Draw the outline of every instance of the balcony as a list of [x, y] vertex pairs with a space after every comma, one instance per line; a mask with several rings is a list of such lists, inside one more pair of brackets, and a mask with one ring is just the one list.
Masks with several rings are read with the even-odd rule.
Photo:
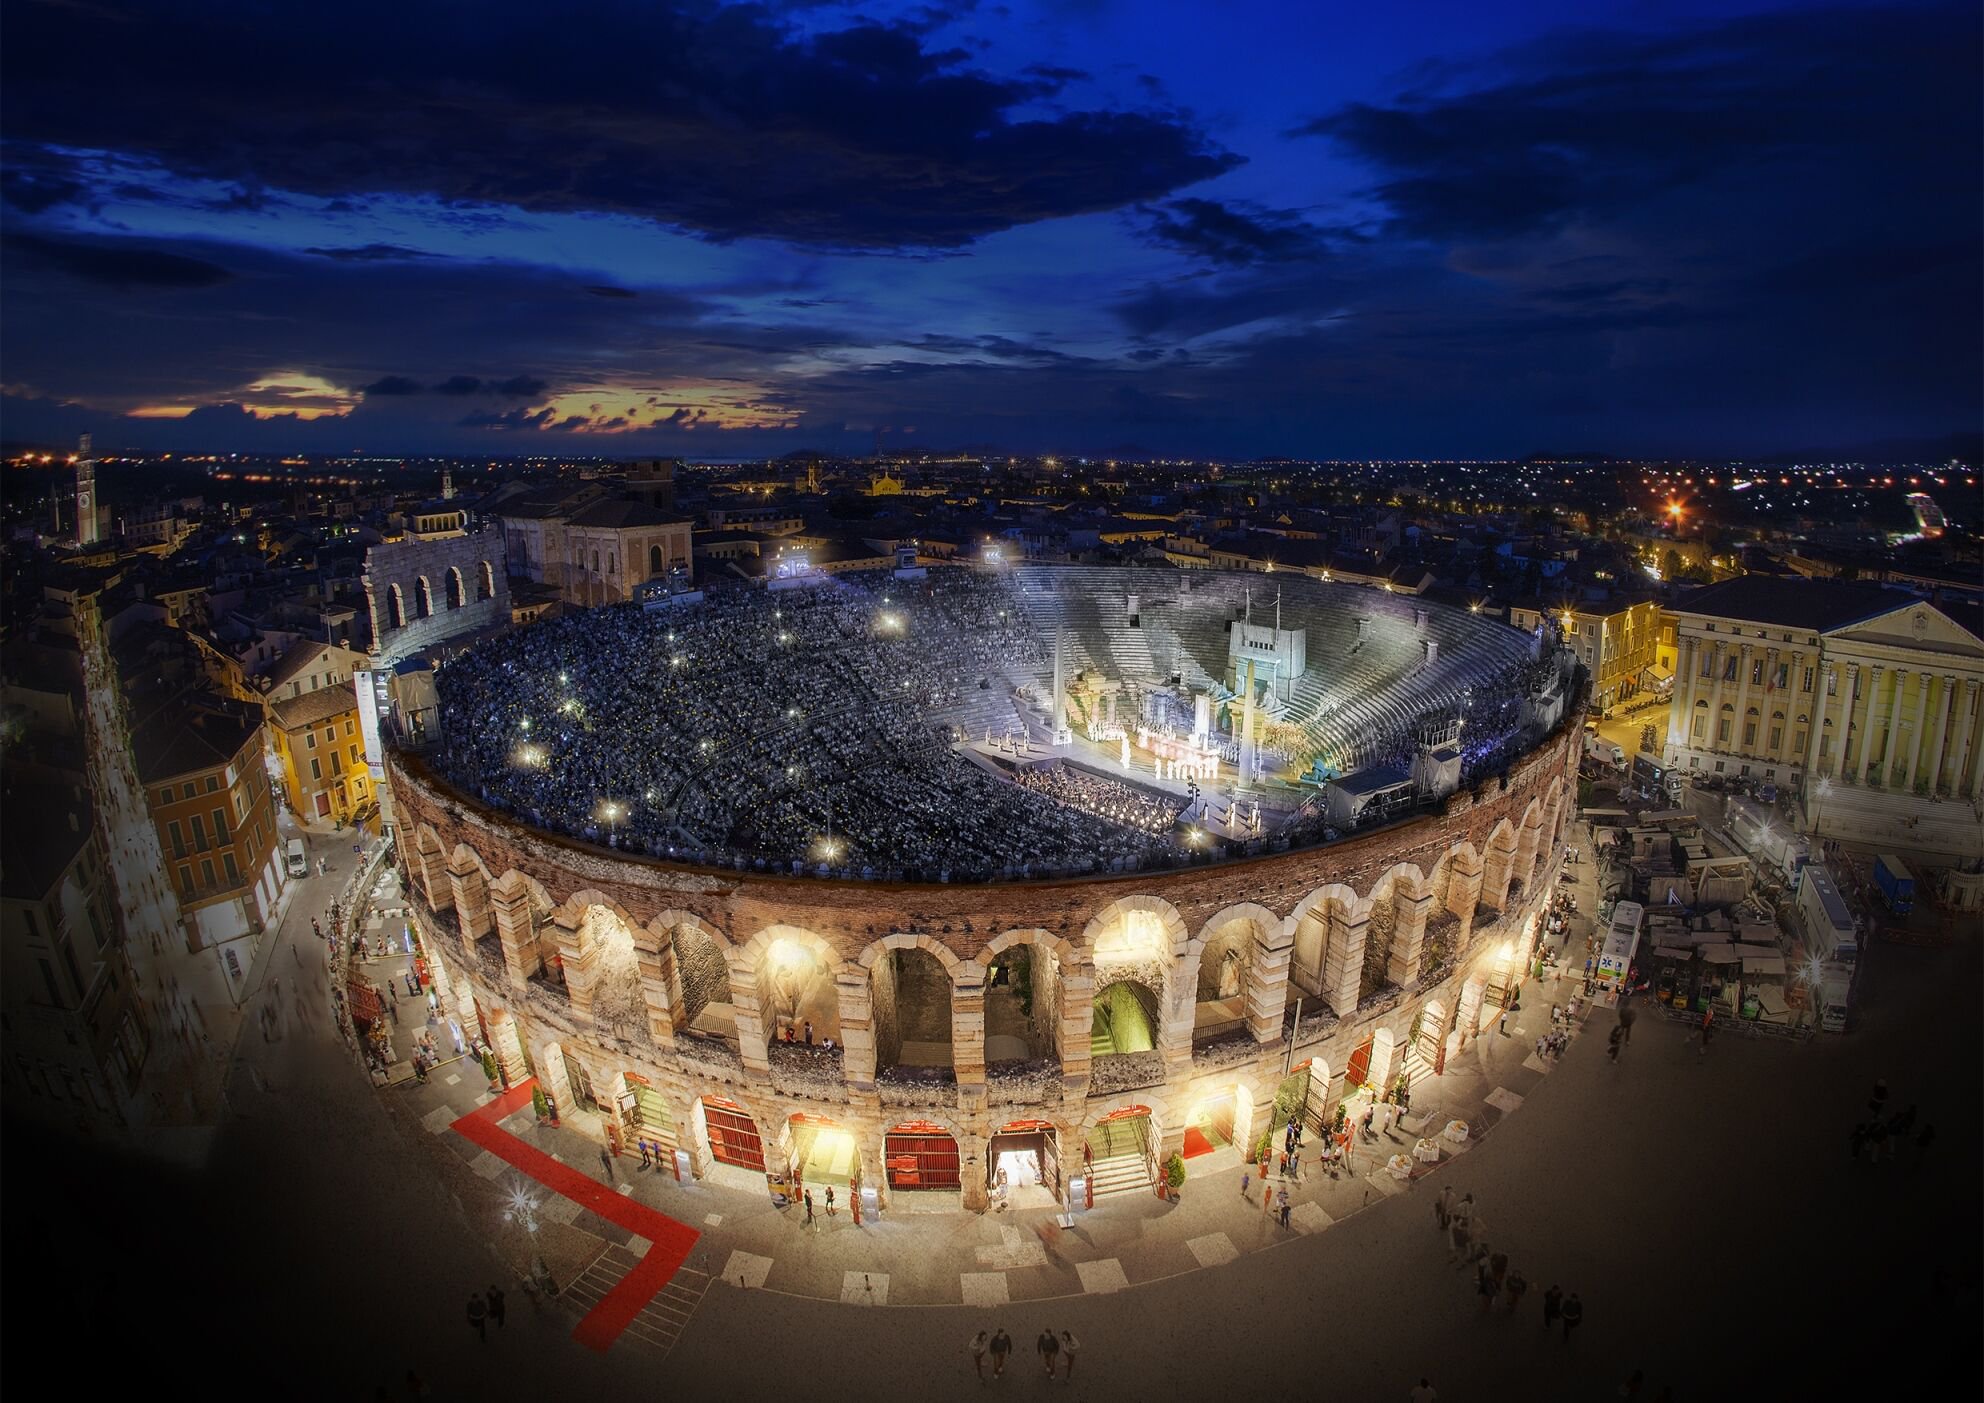
[[1165, 1079], [1164, 1057], [1161, 1051], [1155, 1049], [1147, 1051], [1110, 1053], [1095, 1056], [1091, 1061], [1089, 1096], [1099, 1096], [1162, 1085]]
[[1063, 1069], [1057, 1058], [1007, 1059], [987, 1063], [987, 1099], [989, 1105], [1006, 1107], [1054, 1105], [1059, 1103], [1063, 1092]]
[[845, 1079], [843, 1069], [843, 1049], [797, 1043], [771, 1042], [766, 1046], [772, 1084], [782, 1094], [821, 1100], [845, 1100]]
[[1263, 1049], [1263, 1045], [1256, 1040], [1244, 1024], [1193, 1042], [1192, 1059], [1194, 1073], [1242, 1064], [1253, 1060]]

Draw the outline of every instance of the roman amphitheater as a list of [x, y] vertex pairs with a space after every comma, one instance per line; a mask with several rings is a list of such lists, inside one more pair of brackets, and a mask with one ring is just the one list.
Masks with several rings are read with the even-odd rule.
[[1227, 1165], [1267, 1129], [1277, 1100], [1317, 1120], [1433, 1076], [1493, 1018], [1532, 947], [1572, 805], [1582, 673], [1573, 659], [1468, 611], [1318, 579], [1143, 569], [916, 564], [583, 612], [501, 636], [440, 672], [441, 735], [388, 756], [396, 849], [436, 990], [511, 1082], [535, 1074], [562, 1116], [618, 1148], [659, 1145], [680, 1173], [753, 1188], [858, 1184], [873, 1205], [968, 1210], [1082, 1192], [1149, 1192], [1175, 1152], [1191, 1174]]

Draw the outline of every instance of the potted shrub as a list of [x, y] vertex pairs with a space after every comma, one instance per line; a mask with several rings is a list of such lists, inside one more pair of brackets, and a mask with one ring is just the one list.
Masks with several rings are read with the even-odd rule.
[[541, 1085], [533, 1086], [532, 1097], [533, 1110], [538, 1119], [547, 1121], [555, 1128], [559, 1123], [554, 1103]]
[[492, 1051], [485, 1049], [482, 1054], [482, 1066], [488, 1081], [488, 1090], [493, 1093], [500, 1089], [499, 1069]]
[[1186, 1167], [1181, 1153], [1173, 1152], [1166, 1163], [1165, 1172], [1165, 1181], [1170, 1201], [1177, 1202], [1180, 1196], [1180, 1191], [1186, 1178]]

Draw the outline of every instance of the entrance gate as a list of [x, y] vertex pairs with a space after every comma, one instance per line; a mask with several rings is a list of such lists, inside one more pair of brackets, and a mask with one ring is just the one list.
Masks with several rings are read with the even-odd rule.
[[1353, 1053], [1347, 1068], [1345, 1081], [1346, 1095], [1350, 1088], [1362, 1085], [1368, 1078], [1370, 1065], [1374, 1048], [1374, 1038], [1367, 1038]]
[[671, 1156], [677, 1145], [676, 1129], [664, 1100], [643, 1077], [633, 1073], [623, 1075], [628, 1088], [620, 1106], [624, 1131], [629, 1144], [644, 1140], [660, 1144]]
[[996, 1187], [1000, 1170], [1005, 1169], [1009, 1187], [1015, 1189], [1035, 1182], [1058, 1194], [1061, 1186], [1061, 1170], [1055, 1150], [1052, 1123], [1044, 1120], [1012, 1122], [990, 1138], [986, 1158], [987, 1187]]
[[765, 1170], [762, 1142], [757, 1128], [749, 1115], [734, 1103], [718, 1098], [704, 1097], [703, 1104], [711, 1155], [718, 1162], [761, 1173]]
[[961, 1186], [959, 1151], [956, 1141], [942, 1126], [927, 1122], [911, 1122], [897, 1126], [887, 1134], [885, 1144], [887, 1183], [892, 1190], [959, 1190]]

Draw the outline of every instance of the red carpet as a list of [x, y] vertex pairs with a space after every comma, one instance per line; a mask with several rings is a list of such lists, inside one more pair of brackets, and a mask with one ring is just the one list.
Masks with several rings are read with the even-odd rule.
[[454, 1123], [452, 1129], [547, 1187], [610, 1222], [652, 1242], [641, 1261], [580, 1322], [573, 1337], [593, 1350], [606, 1351], [645, 1304], [662, 1289], [684, 1262], [700, 1233], [581, 1173], [503, 1130], [496, 1122], [530, 1103], [534, 1078], [512, 1089]]
[[1184, 1134], [1182, 1154], [1185, 1159], [1213, 1153], [1218, 1147], [1205, 1136], [1196, 1125], [1189, 1126]]

